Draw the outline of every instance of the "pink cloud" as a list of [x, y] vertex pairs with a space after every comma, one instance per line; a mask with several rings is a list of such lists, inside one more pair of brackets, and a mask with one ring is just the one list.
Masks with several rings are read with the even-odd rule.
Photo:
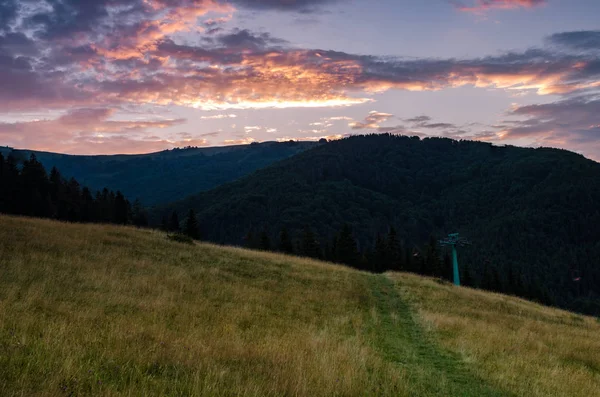
[[453, 1], [452, 2], [458, 10], [465, 12], [476, 13], [483, 13], [489, 10], [494, 9], [508, 10], [522, 8], [531, 8], [546, 5], [547, 1], [545, 0], [476, 0], [474, 4], [470, 6], [464, 4], [463, 2]]
[[10, 123], [0, 123], [0, 139], [9, 146], [66, 153], [88, 154], [145, 153], [149, 151], [162, 150], [169, 147], [188, 146], [204, 146], [209, 144], [206, 139], [189, 135], [182, 136], [170, 135], [161, 138], [149, 131], [164, 129], [182, 124], [186, 120], [180, 119], [154, 120], [114, 120], [108, 119], [116, 112], [112, 109], [100, 108], [91, 109], [76, 109], [54, 119], [48, 119], [25, 121]]

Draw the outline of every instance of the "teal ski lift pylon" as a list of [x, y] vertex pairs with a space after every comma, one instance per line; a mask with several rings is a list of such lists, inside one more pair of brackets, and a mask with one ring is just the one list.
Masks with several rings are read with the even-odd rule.
[[456, 246], [463, 246], [471, 244], [468, 240], [459, 236], [459, 233], [451, 233], [446, 238], [439, 241], [441, 245], [446, 246], [451, 246], [452, 250], [453, 273], [453, 277], [454, 285], [460, 286], [460, 279]]

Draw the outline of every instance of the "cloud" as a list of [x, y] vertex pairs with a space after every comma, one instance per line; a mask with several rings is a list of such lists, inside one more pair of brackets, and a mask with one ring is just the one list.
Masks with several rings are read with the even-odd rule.
[[465, 5], [463, 2], [451, 0], [451, 2], [459, 11], [482, 14], [492, 9], [508, 10], [522, 8], [532, 8], [548, 4], [546, 0], [476, 0], [470, 5]]
[[403, 121], [411, 123], [413, 128], [439, 129], [454, 129], [459, 128], [455, 124], [449, 123], [431, 123], [432, 118], [423, 114], [422, 116], [412, 117], [414, 118], [404, 119]]
[[220, 119], [237, 118], [237, 115], [235, 114], [217, 114], [219, 115], [205, 116], [201, 116], [200, 119]]
[[431, 119], [431, 117], [424, 115], [420, 116], [418, 116], [413, 118], [405, 119], [406, 122], [419, 124], [429, 122]]
[[600, 31], [582, 31], [566, 32], [554, 34], [546, 39], [549, 43], [573, 49], [582, 50], [600, 50]]
[[528, 140], [532, 146], [549, 146], [565, 148], [576, 151], [596, 160], [600, 160], [600, 97], [593, 95], [587, 95], [546, 104], [519, 106], [510, 111], [508, 115], [519, 117], [518, 121], [510, 120], [504, 125], [498, 126], [503, 128], [496, 132], [497, 139], [502, 141], [511, 140]]
[[57, 151], [65, 153], [142, 153], [152, 149], [175, 146], [195, 140], [191, 138], [172, 141], [167, 139], [148, 139], [148, 129], [162, 129], [179, 125], [183, 123], [185, 119], [149, 120], [113, 120], [109, 118], [115, 114], [115, 109], [99, 108], [82, 108], [72, 110], [54, 119], [40, 119], [10, 123], [0, 123], [0, 138], [9, 145], [17, 147], [35, 148], [39, 150]]
[[305, 137], [290, 137], [288, 136], [276, 138], [276, 142], [299, 141], [312, 142], [316, 142], [322, 139], [326, 139], [330, 141], [335, 140], [344, 139], [342, 138], [347, 137], [350, 135], [334, 134], [332, 135], [317, 136]]
[[[17, 130], [31, 137], [35, 128], [40, 128], [40, 145], [53, 146], [59, 141], [72, 146], [92, 136], [90, 131], [135, 140], [150, 137], [148, 130], [162, 128], [162, 123], [117, 122], [106, 109], [146, 105], [157, 106], [176, 105], [206, 110], [223, 110], [223, 115], [200, 115], [200, 119], [218, 119], [230, 114], [231, 109], [339, 107], [370, 103], [381, 93], [391, 90], [432, 91], [465, 86], [560, 97], [562, 103], [600, 91], [600, 59], [597, 50], [599, 31], [558, 33], [548, 38], [544, 47], [478, 58], [448, 59], [369, 56], [336, 51], [296, 47], [267, 33], [240, 29], [203, 34], [203, 29], [215, 25], [219, 18], [228, 19], [237, 8], [299, 12], [308, 12], [335, 3], [331, 1], [308, 1], [126, 0], [100, 0], [92, 2], [73, 0], [56, 0], [21, 2], [4, 0], [0, 4], [0, 83], [0, 112], [6, 113], [40, 109], [77, 109], [57, 119], [16, 125], [2, 124], [4, 137], [12, 130], [11, 142], [19, 142]], [[393, 132], [427, 130], [442, 134], [459, 133], [460, 128], [450, 123], [434, 122], [428, 118], [402, 120], [408, 125], [384, 126], [392, 115], [374, 112], [350, 125], [354, 128]], [[543, 1], [482, 1], [471, 6], [483, 9], [543, 6]], [[532, 116], [522, 115], [531, 123], [503, 129], [514, 135], [545, 123]], [[577, 102], [572, 105], [587, 112], [594, 110], [585, 102]], [[341, 117], [322, 120], [326, 128], [331, 121], [351, 121]], [[46, 131], [52, 131], [60, 138], [54, 143]], [[182, 40], [191, 35], [201, 40]]]
[[287, 11], [298, 12], [306, 14], [310, 13], [314, 13], [318, 11], [324, 6], [330, 4], [347, 1], [348, 0], [231, 0], [233, 4], [238, 5], [242, 7], [259, 10], [268, 10]]
[[391, 114], [374, 111], [371, 111], [367, 117], [361, 122], [354, 121], [349, 123], [349, 125], [353, 130], [368, 129], [377, 129], [380, 123], [384, 122], [394, 116]]
[[224, 140], [222, 143], [225, 145], [241, 145], [250, 144], [254, 142], [257, 142], [254, 138], [250, 137], [246, 137], [244, 138], [236, 139]]
[[241, 30], [236, 28], [232, 33], [219, 35], [214, 40], [227, 49], [239, 49], [262, 50], [275, 45], [282, 45], [287, 43], [287, 41], [273, 37], [267, 33], [261, 33], [255, 34], [246, 29]]
[[[90, 6], [74, 0], [68, 0], [62, 8], [53, 0], [54, 8], [46, 8], [20, 15], [22, 22], [9, 34], [0, 35], [0, 109], [7, 111], [48, 107], [65, 108], [72, 106], [113, 106], [129, 104], [177, 105], [208, 110], [351, 106], [372, 102], [375, 95], [389, 90], [432, 91], [468, 85], [482, 88], [511, 90], [516, 92], [533, 91], [541, 95], [553, 94], [562, 95], [598, 88], [600, 77], [600, 59], [592, 54], [572, 54], [556, 51], [552, 48], [530, 50], [474, 59], [411, 59], [362, 55], [314, 49], [292, 48], [288, 43], [269, 34], [241, 30], [205, 35], [200, 44], [184, 44], [177, 40], [177, 34], [198, 29], [196, 20], [207, 13], [231, 15], [233, 4], [208, 0], [101, 0]], [[264, 2], [260, 7], [290, 5], [291, 2]], [[297, 2], [298, 6], [316, 6], [325, 2]], [[31, 35], [31, 25], [39, 30], [34, 39]], [[64, 29], [72, 34], [64, 37]]]

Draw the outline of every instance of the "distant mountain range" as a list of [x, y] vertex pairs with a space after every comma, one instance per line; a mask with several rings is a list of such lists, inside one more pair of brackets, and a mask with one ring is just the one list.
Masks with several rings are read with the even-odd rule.
[[264, 233], [274, 242], [284, 227], [297, 242], [306, 226], [315, 231], [324, 250], [345, 223], [350, 225], [363, 253], [373, 250], [378, 234], [386, 234], [390, 225], [396, 229], [406, 251], [421, 247], [433, 236], [438, 239], [452, 232], [458, 232], [472, 241], [472, 245], [460, 251], [461, 264], [477, 286], [489, 284], [502, 291], [535, 289], [530, 296], [542, 296], [544, 302], [586, 311], [600, 311], [600, 165], [577, 154], [563, 150], [543, 148], [498, 147], [488, 143], [433, 138], [424, 139], [386, 135], [359, 136], [332, 142], [294, 156], [233, 182], [158, 208], [154, 214], [154, 222], [174, 211], [184, 214], [191, 208], [196, 211], [205, 238], [219, 243], [242, 244], [249, 233]]
[[17, 150], [5, 147], [0, 148], [0, 152], [6, 156], [11, 153], [22, 160], [27, 160], [32, 152], [48, 171], [55, 165], [66, 178], [74, 177], [77, 181], [93, 190], [100, 190], [106, 187], [120, 191], [131, 200], [138, 198], [147, 206], [171, 202], [234, 180], [273, 163], [320, 145], [315, 142], [266, 142], [257, 144], [220, 147], [176, 149], [140, 155], [107, 155], [97, 156], [69, 155], [27, 150]]

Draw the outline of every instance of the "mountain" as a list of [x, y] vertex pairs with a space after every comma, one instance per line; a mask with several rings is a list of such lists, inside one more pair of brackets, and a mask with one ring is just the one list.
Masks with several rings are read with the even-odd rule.
[[203, 191], [237, 179], [254, 171], [321, 144], [314, 142], [266, 142], [247, 145], [221, 147], [177, 149], [142, 155], [121, 155], [91, 156], [71, 155], [25, 150], [0, 149], [6, 158], [10, 153], [23, 161], [29, 158], [31, 153], [35, 154], [38, 160], [49, 170], [56, 166], [66, 178], [74, 177], [77, 181], [93, 190], [102, 190], [105, 186], [119, 191], [133, 200], [138, 198], [147, 206], [179, 200], [189, 195]]
[[261, 233], [275, 242], [284, 227], [298, 244], [305, 226], [312, 229], [325, 252], [336, 242], [332, 240], [345, 223], [349, 225], [361, 251], [367, 255], [374, 250], [378, 234], [386, 234], [391, 226], [396, 229], [405, 251], [404, 257], [417, 257], [426, 253], [422, 247], [429, 241], [430, 246], [449, 233], [458, 232], [473, 244], [459, 250], [461, 269], [471, 285], [537, 299], [546, 303], [591, 313], [600, 313], [600, 164], [565, 150], [538, 148], [500, 147], [487, 143], [436, 138], [426, 139], [386, 135], [352, 137], [330, 143], [299, 154], [239, 180], [160, 208], [154, 216], [155, 220], [175, 210], [183, 214], [192, 207], [196, 212], [205, 238], [219, 243], [244, 244], [245, 235]]
[[438, 281], [402, 273], [372, 274], [326, 263], [282, 255], [203, 244], [179, 244], [158, 231], [106, 225], [87, 225], [1, 215], [0, 222], [0, 395], [183, 395], [314, 396], [318, 395], [375, 396], [594, 396], [600, 388], [599, 324], [595, 319], [553, 309], [511, 297], [456, 287]]

